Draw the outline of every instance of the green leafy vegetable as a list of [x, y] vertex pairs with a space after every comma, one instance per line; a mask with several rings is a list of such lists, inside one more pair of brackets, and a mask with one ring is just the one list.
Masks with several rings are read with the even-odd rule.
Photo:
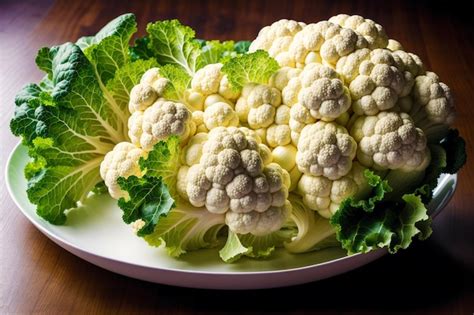
[[173, 257], [178, 257], [186, 252], [203, 248], [210, 248], [219, 245], [218, 233], [224, 225], [224, 215], [211, 213], [206, 208], [196, 208], [184, 202], [179, 202], [177, 207], [171, 210], [168, 215], [160, 220], [159, 224], [156, 225], [153, 233], [144, 236], [149, 245], [158, 247], [164, 243], [169, 255]]
[[147, 29], [149, 40], [148, 47], [153, 53], [156, 58], [161, 65], [170, 64], [180, 66], [191, 76], [197, 69], [197, 60], [201, 52], [200, 44], [194, 40], [195, 32], [190, 27], [182, 25], [178, 20], [166, 20], [148, 24]]
[[179, 102], [186, 103], [186, 91], [191, 81], [191, 78], [187, 72], [180, 67], [172, 65], [166, 65], [160, 68], [160, 75], [169, 80], [169, 84], [165, 88], [163, 95], [166, 99], [173, 100]]
[[256, 236], [251, 234], [239, 235], [229, 229], [226, 243], [223, 248], [219, 251], [219, 255], [224, 262], [229, 263], [235, 262], [243, 256], [255, 258], [266, 258], [270, 256], [277, 247], [282, 247], [285, 242], [290, 240], [295, 233], [294, 229], [288, 227], [272, 233], [262, 236]]
[[251, 41], [239, 41], [234, 44], [234, 48], [235, 52], [239, 54], [243, 54], [247, 53], [251, 44]]
[[47, 72], [47, 76], [38, 84], [28, 84], [16, 97], [16, 111], [10, 123], [12, 133], [23, 138], [23, 143], [29, 147], [29, 155], [34, 160], [26, 166], [25, 173], [28, 179], [27, 193], [31, 202], [36, 205], [38, 214], [53, 224], [63, 224], [66, 219], [64, 212], [68, 209], [76, 207], [78, 201], [84, 200], [89, 192], [100, 182], [99, 167], [104, 155], [111, 150], [116, 143], [127, 140], [127, 124], [128, 116], [126, 96], [153, 61], [138, 61], [133, 63], [129, 60], [126, 48], [132, 34], [136, 29], [134, 15], [127, 14], [112, 21], [94, 37], [80, 40], [81, 46], [69, 43], [49, 48], [43, 48], [38, 52], [37, 63], [39, 68]]
[[427, 210], [420, 197], [414, 194], [405, 194], [400, 201], [383, 201], [384, 192], [390, 191], [390, 186], [378, 176], [366, 170], [365, 175], [368, 179], [370, 185], [374, 188], [371, 196], [365, 200], [356, 200], [349, 198], [344, 201], [329, 222], [336, 228], [336, 235], [342, 246], [349, 254], [364, 253], [377, 248], [387, 247], [390, 252], [394, 253], [401, 248], [407, 248], [414, 236], [418, 235], [419, 239], [425, 239], [431, 234], [430, 221]]
[[166, 216], [175, 205], [175, 203], [161, 177], [157, 178], [146, 175], [140, 178], [135, 176], [131, 176], [126, 179], [122, 177], [117, 180], [122, 190], [127, 191], [129, 195], [129, 199], [120, 198], [118, 202], [119, 207], [124, 211], [123, 217], [124, 223], [131, 223], [139, 219], [143, 220], [145, 224], [137, 233], [140, 237], [152, 233], [154, 229], [161, 217]]
[[226, 63], [225, 64], [221, 71], [228, 75], [229, 81], [232, 87], [236, 89], [241, 89], [246, 83], [255, 83], [266, 84], [272, 74], [276, 72], [279, 68], [278, 62], [269, 56], [268, 52], [259, 49], [258, 51], [233, 58]]
[[140, 168], [145, 171], [148, 177], [160, 178], [161, 177], [173, 196], [176, 196], [176, 188], [177, 174], [180, 166], [179, 162], [180, 150], [180, 142], [178, 136], [171, 136], [165, 141], [158, 142], [149, 153], [146, 159], [140, 157], [139, 164]]

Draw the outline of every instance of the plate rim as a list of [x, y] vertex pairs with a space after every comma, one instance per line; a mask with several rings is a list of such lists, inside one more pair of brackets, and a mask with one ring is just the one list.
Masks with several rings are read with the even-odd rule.
[[[97, 259], [107, 260], [116, 263], [130, 265], [134, 267], [143, 268], [168, 272], [182, 273], [207, 276], [234, 276], [267, 275], [284, 274], [297, 272], [301, 272], [319, 267], [326, 267], [333, 264], [350, 260], [362, 255], [370, 255], [378, 258], [386, 254], [387, 250], [383, 248], [378, 249], [365, 254], [358, 253], [318, 263], [297, 267], [274, 270], [252, 271], [212, 271], [194, 270], [165, 267], [156, 267], [133, 262], [126, 261], [112, 257], [95, 253], [83, 248], [64, 239], [58, 236], [41, 225], [38, 220], [44, 220], [37, 215], [33, 215], [24, 210], [13, 191], [13, 187], [9, 176], [13, 157], [22, 146], [26, 148], [20, 140], [14, 147], [9, 154], [5, 167], [5, 183], [10, 197], [23, 215], [42, 233], [50, 239], [57, 245], [76, 256], [79, 256], [74, 251], [82, 252], [86, 255], [90, 255]], [[454, 174], [455, 178], [454, 190], [457, 185], [457, 174]], [[448, 203], [453, 194], [445, 202]], [[82, 257], [78, 257], [84, 260], [89, 261]], [[60, 245], [63, 243], [66, 247]], [[445, 203], [441, 209], [445, 207]]]

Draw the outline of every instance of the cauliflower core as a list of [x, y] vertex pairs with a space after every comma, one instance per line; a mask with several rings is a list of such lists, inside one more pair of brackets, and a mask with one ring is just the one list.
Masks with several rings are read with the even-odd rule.
[[197, 207], [205, 206], [212, 213], [226, 213], [226, 222], [234, 232], [243, 234], [250, 233], [257, 235], [267, 234], [279, 229], [284, 222], [288, 214], [288, 209], [286, 205], [290, 183], [290, 175], [277, 164], [264, 165], [256, 135], [243, 128], [229, 127], [217, 127], [209, 132], [207, 140], [201, 146], [202, 151], [199, 163], [191, 165], [187, 173], [186, 193], [191, 204]]

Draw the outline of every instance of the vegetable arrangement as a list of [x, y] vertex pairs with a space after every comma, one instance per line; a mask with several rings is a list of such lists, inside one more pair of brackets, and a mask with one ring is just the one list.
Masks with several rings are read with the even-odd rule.
[[123, 211], [123, 221], [152, 246], [164, 246], [171, 256], [177, 257], [191, 250], [218, 246], [220, 257], [226, 262], [232, 262], [243, 256], [265, 258], [280, 246], [295, 254], [332, 246], [342, 246], [349, 253], [364, 253], [384, 246], [394, 253], [409, 246], [415, 236], [425, 240], [431, 233], [429, 213], [426, 208], [441, 173], [456, 173], [466, 161], [464, 140], [450, 126], [455, 118], [454, 102], [449, 88], [432, 72], [426, 71], [419, 57], [404, 50], [400, 43], [387, 37], [382, 27], [371, 20], [342, 14], [314, 24], [281, 20], [263, 28], [253, 42], [196, 40], [194, 30], [174, 20], [149, 23], [146, 36], [128, 44], [137, 29], [134, 14], [125, 14], [113, 20], [94, 36], [80, 38], [77, 42], [40, 49], [35, 62], [47, 75], [40, 82], [26, 85], [15, 98], [16, 108], [10, 127], [29, 149], [30, 162], [25, 169], [28, 199], [37, 207], [37, 214], [53, 224], [65, 224], [68, 210], [75, 207], [91, 193], [109, 193]]

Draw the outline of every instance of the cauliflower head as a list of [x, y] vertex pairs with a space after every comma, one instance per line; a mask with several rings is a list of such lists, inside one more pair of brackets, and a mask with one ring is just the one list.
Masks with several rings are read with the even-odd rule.
[[430, 160], [430, 156], [426, 137], [422, 130], [416, 127], [413, 121], [409, 115], [405, 113], [387, 112], [382, 112], [375, 116], [363, 116], [358, 118], [351, 129], [351, 133], [358, 144], [357, 153], [357, 158], [359, 162], [368, 167], [380, 170], [393, 169], [400, 169], [408, 171], [422, 169], [426, 168]]
[[334, 123], [320, 122], [306, 126], [303, 130], [298, 145], [298, 150], [296, 154], [296, 162], [300, 171], [305, 174], [309, 174], [313, 176], [324, 176], [331, 180], [335, 180], [347, 174], [351, 169], [352, 165], [352, 161], [356, 154], [357, 145], [354, 139], [350, 136], [345, 128]]
[[[280, 213], [288, 213], [284, 208], [288, 195], [288, 188], [290, 184], [290, 175], [277, 164], [265, 165], [260, 152], [257, 136], [243, 128], [229, 127], [218, 127], [211, 130], [200, 148], [201, 154], [198, 164], [191, 165], [187, 171], [187, 178], [186, 193], [191, 204], [197, 207], [205, 206], [212, 213], [225, 213], [229, 226], [234, 232], [243, 234], [250, 233], [261, 235], [263, 230], [258, 223], [266, 225], [269, 217], [276, 219], [280, 218], [271, 230], [265, 230], [264, 235], [280, 228], [287, 216]], [[254, 225], [250, 224], [242, 224], [248, 220], [243, 218], [252, 217], [256, 220]], [[270, 210], [276, 214], [259, 215], [272, 207], [276, 209]], [[231, 213], [246, 214], [255, 212], [246, 216], [237, 215]], [[278, 211], [280, 215], [276, 215]]]

